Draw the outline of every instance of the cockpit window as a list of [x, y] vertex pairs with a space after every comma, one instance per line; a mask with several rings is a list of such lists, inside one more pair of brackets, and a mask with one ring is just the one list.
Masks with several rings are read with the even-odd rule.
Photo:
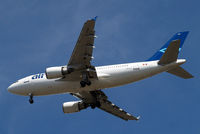
[[24, 80], [24, 83], [28, 83], [29, 81], [30, 80], [26, 80], [25, 82]]

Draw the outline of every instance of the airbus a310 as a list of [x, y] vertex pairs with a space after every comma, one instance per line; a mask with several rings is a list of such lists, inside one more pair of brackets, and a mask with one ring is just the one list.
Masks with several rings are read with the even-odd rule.
[[93, 108], [98, 108], [112, 114], [125, 120], [138, 120], [140, 117], [133, 116], [120, 108], [108, 100], [108, 97], [103, 93], [102, 89], [105, 89], [120, 86], [138, 81], [152, 76], [160, 73], [165, 72], [172, 74], [185, 79], [194, 77], [180, 66], [187, 61], [184, 59], [178, 59], [178, 55], [188, 34], [188, 31], [176, 33], [169, 41], [150, 58], [144, 62], [140, 62], [120, 64], [101, 66], [96, 67], [91, 64], [92, 57], [94, 45], [95, 33], [94, 26], [95, 28], [96, 17], [85, 22], [69, 61], [67, 65], [46, 68], [45, 73], [41, 73], [29, 76], [21, 79], [17, 81], [8, 87], [8, 91], [14, 94], [26, 96], [29, 96], [29, 101], [32, 105], [33, 101], [33, 96], [39, 96], [57, 94], [68, 93], [80, 99], [81, 100], [68, 102], [63, 103], [63, 113], [71, 113], [78, 112], [89, 107]]

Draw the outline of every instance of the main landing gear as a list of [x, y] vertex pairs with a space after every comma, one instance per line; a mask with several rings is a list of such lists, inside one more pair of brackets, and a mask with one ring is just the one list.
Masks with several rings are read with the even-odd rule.
[[91, 84], [91, 82], [88, 77], [88, 73], [84, 72], [82, 74], [82, 81], [80, 81], [80, 83], [81, 87], [85, 87], [86, 85], [90, 86]]
[[92, 104], [90, 104], [91, 108], [94, 109], [97, 107], [100, 107], [101, 105], [101, 104], [98, 100], [96, 103]]
[[81, 87], [85, 87], [86, 85], [90, 86], [91, 84], [92, 83], [88, 80], [89, 81], [81, 81], [80, 83]]
[[29, 103], [32, 104], [34, 103], [33, 96], [32, 94], [29, 94], [30, 99], [29, 97]]

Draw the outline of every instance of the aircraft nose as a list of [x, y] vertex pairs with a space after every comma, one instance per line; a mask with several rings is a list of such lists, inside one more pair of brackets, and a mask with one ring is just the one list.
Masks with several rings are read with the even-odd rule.
[[19, 91], [19, 87], [17, 83], [14, 83], [10, 85], [7, 90], [8, 90], [8, 92], [15, 94], [17, 94]]
[[28, 85], [24, 85], [18, 82], [17, 84], [16, 82], [12, 84], [7, 88], [7, 91], [13, 94], [20, 95], [27, 95], [27, 92], [30, 92], [26, 89], [28, 88], [26, 86]]
[[14, 87], [14, 85], [12, 84], [7, 88], [8, 92], [13, 93]]

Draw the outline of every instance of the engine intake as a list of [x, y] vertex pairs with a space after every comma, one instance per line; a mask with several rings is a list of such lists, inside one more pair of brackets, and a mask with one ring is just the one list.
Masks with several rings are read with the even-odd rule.
[[72, 68], [67, 68], [67, 66], [62, 66], [58, 67], [52, 67], [46, 68], [45, 74], [46, 74], [47, 79], [61, 78], [62, 77], [67, 74], [71, 73], [73, 70]]
[[81, 101], [70, 101], [72, 102], [67, 102], [63, 103], [63, 112], [66, 113], [72, 113], [81, 111], [82, 109], [86, 109], [87, 107], [87, 105]]

